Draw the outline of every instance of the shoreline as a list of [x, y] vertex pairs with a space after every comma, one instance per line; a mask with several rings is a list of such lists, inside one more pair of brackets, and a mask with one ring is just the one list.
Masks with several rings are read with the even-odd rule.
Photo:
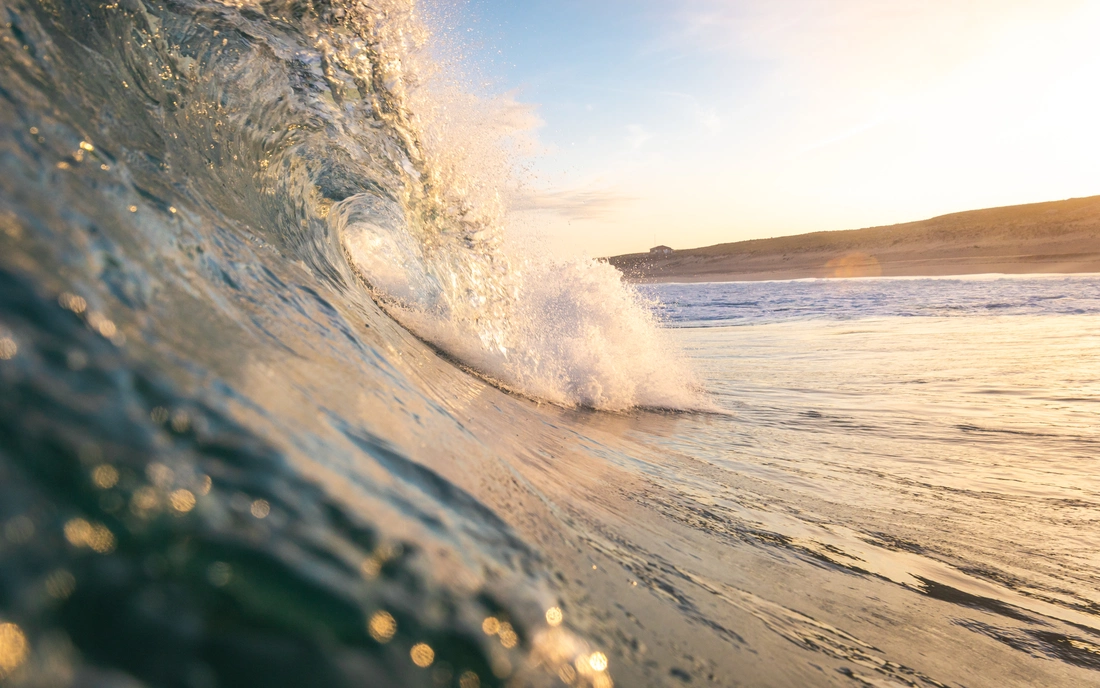
[[1031, 256], [993, 257], [989, 260], [957, 259], [944, 258], [907, 261], [879, 261], [877, 270], [848, 269], [839, 272], [834, 268], [826, 268], [827, 259], [814, 265], [792, 265], [757, 266], [750, 270], [724, 270], [720, 269], [686, 270], [679, 269], [661, 270], [658, 265], [642, 274], [623, 273], [626, 280], [633, 283], [689, 283], [722, 282], [785, 281], [804, 279], [839, 279], [893, 277], [906, 278], [959, 277], [983, 275], [1011, 276], [1076, 275], [1100, 274], [1100, 254], [1074, 259], [1068, 256], [1059, 256], [1057, 260], [1028, 260]]
[[733, 275], [731, 279], [707, 279], [703, 276], [680, 279], [667, 279], [627, 280], [630, 284], [643, 285], [667, 284], [671, 285], [770, 282], [796, 282], [857, 281], [952, 280], [995, 281], [1005, 279], [1054, 279], [1071, 277], [1100, 278], [1100, 269], [1089, 272], [1050, 272], [1016, 273], [982, 272], [941, 274], [901, 275], [890, 275], [847, 277], [774, 277], [746, 278]]
[[683, 250], [661, 255], [646, 253], [618, 255], [606, 259], [631, 282], [691, 282], [752, 281], [885, 276], [910, 277], [936, 277], [981, 274], [1071, 274], [1100, 272], [1100, 195], [1059, 201], [962, 212], [921, 221], [881, 227], [813, 233], [744, 241]]

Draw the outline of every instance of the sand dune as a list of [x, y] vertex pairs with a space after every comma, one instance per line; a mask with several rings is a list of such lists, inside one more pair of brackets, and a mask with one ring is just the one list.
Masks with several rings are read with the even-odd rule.
[[823, 232], [722, 244], [695, 249], [677, 250], [670, 255], [626, 254], [607, 259], [631, 280], [654, 282], [690, 282], [872, 276], [929, 276], [996, 273], [1010, 274], [1100, 272], [1100, 196], [962, 212], [916, 222], [853, 230]]

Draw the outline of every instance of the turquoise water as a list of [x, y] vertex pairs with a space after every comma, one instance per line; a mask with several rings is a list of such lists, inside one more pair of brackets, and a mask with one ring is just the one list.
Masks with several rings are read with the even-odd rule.
[[410, 79], [423, 26], [405, 2], [385, 3], [8, 3], [0, 39], [0, 426], [0, 681], [26, 686], [266, 686], [1089, 685], [1100, 670], [1097, 449], [1098, 351], [1097, 277], [811, 282], [628, 288], [606, 264], [544, 261], [505, 253], [495, 229], [501, 218], [465, 175], [493, 162], [451, 156]]

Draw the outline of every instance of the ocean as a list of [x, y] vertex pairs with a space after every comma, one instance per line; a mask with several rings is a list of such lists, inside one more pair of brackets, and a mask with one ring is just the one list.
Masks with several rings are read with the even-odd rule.
[[523, 252], [507, 239], [506, 167], [492, 101], [454, 92], [420, 8], [411, 2], [9, 1], [0, 33], [0, 602], [0, 683], [22, 686], [458, 686], [1082, 686], [1100, 683], [1100, 275], [629, 285], [606, 263]]

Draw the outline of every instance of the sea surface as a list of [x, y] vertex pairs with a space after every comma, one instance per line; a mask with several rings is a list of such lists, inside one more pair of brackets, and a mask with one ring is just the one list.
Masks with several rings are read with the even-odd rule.
[[1100, 276], [979, 277], [630, 286], [606, 263], [550, 258], [509, 248], [498, 141], [480, 128], [497, 105], [438, 81], [433, 23], [413, 2], [6, 1], [0, 37], [0, 684], [22, 686], [170, 687], [291, 686], [1088, 686], [1100, 679]]

